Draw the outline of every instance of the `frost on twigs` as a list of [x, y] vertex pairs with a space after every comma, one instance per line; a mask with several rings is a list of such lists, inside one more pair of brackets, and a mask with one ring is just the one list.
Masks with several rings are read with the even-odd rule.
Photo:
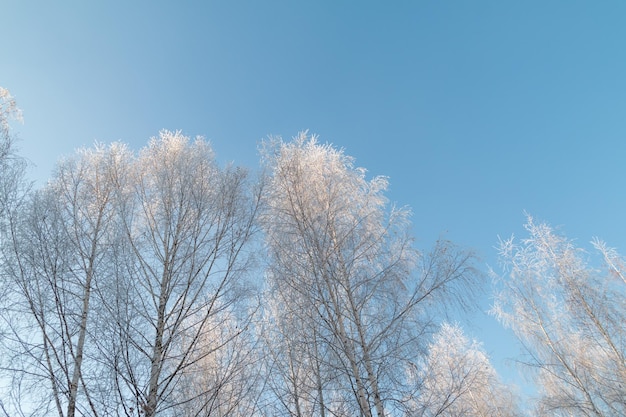
[[11, 119], [18, 121], [22, 121], [22, 112], [17, 106], [17, 104], [15, 100], [7, 89], [0, 86], [0, 133], [4, 141], [9, 136], [10, 127], [9, 123]]
[[318, 411], [332, 415], [385, 416], [406, 411], [404, 399], [413, 388], [411, 382], [404, 377], [407, 364], [419, 362], [435, 311], [442, 311], [467, 295], [480, 279], [473, 266], [474, 256], [446, 241], [439, 241], [429, 254], [421, 254], [414, 248], [408, 209], [392, 207], [385, 194], [389, 185], [386, 177], [366, 178], [366, 170], [355, 166], [354, 159], [328, 144], [320, 144], [316, 137], [302, 133], [289, 143], [274, 138], [264, 149], [264, 162], [269, 175], [261, 217], [268, 253], [268, 283], [273, 304], [282, 306], [267, 311], [272, 321], [280, 324], [273, 333], [267, 348], [272, 354], [272, 364], [281, 364], [271, 378], [278, 402], [284, 405], [284, 415], [315, 415]]
[[541, 394], [537, 412], [543, 415], [580, 415], [609, 416], [626, 414], [626, 332], [623, 325], [626, 320], [626, 282], [623, 275], [623, 259], [616, 251], [597, 239], [591, 242], [602, 258], [603, 267], [592, 265], [588, 253], [544, 223], [536, 223], [529, 215], [526, 227], [529, 236], [517, 243], [510, 240], [501, 245], [500, 255], [505, 266], [505, 276], [498, 280], [499, 289], [492, 312], [504, 324], [510, 327], [521, 341], [528, 353], [526, 362], [536, 378]]
[[420, 385], [420, 392], [416, 399], [410, 400], [413, 415], [429, 416], [497, 416], [510, 417], [519, 415], [515, 392], [501, 381], [481, 345], [477, 341], [469, 339], [458, 325], [444, 323], [429, 345], [428, 355], [421, 369], [413, 376]]

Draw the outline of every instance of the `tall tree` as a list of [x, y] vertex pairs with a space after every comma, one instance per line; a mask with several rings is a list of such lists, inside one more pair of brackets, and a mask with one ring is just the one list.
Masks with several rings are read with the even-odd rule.
[[[17, 154], [15, 144], [15, 137], [11, 129], [10, 120], [21, 120], [21, 112], [15, 100], [7, 89], [0, 87], [0, 311], [11, 305], [10, 293], [12, 289], [12, 285], [7, 277], [6, 268], [11, 262], [6, 258], [10, 258], [11, 251], [6, 249], [10, 246], [11, 238], [11, 226], [14, 222], [14, 218], [21, 212], [21, 206], [29, 188], [24, 176], [26, 164], [24, 159]], [[10, 325], [0, 317], [0, 350], [6, 345], [11, 332]], [[5, 404], [10, 401], [10, 396], [1, 394], [10, 392], [10, 387], [0, 382], [0, 412], [7, 413]], [[7, 354], [0, 354], [0, 371], [10, 368], [12, 364]], [[0, 372], [1, 381], [11, 381], [8, 377], [1, 378], [5, 372]]]
[[[265, 347], [267, 367], [267, 388], [275, 400], [270, 402], [266, 415], [287, 415], [300, 417], [304, 416], [342, 414], [343, 398], [338, 398], [339, 384], [331, 376], [332, 370], [329, 366], [329, 352], [322, 342], [325, 338], [319, 333], [321, 329], [314, 325], [315, 316], [312, 316], [314, 309], [303, 300], [298, 298], [299, 294], [286, 288], [277, 289], [274, 285], [265, 296], [266, 323], [261, 332], [261, 338]], [[328, 391], [334, 391], [335, 395], [331, 397]]]
[[542, 415], [575, 416], [613, 416], [626, 414], [626, 333], [623, 326], [626, 321], [626, 287], [622, 258], [600, 241], [593, 242], [604, 260], [604, 267], [591, 267], [586, 253], [566, 238], [556, 233], [547, 224], [536, 224], [529, 215], [526, 226], [529, 236], [518, 243], [511, 239], [501, 242], [500, 253], [506, 267], [506, 275], [500, 279], [501, 290], [496, 299], [493, 311], [502, 323], [514, 330], [528, 352], [528, 364], [535, 373], [541, 395], [537, 412]]
[[[472, 255], [455, 247], [448, 242], [439, 242], [429, 255], [421, 255], [412, 246], [408, 210], [390, 207], [385, 195], [387, 180], [381, 176], [366, 181], [364, 169], [354, 167], [352, 159], [331, 146], [318, 144], [315, 138], [302, 134], [289, 144], [277, 140], [265, 149], [265, 159], [271, 178], [266, 188], [262, 221], [266, 232], [269, 255], [268, 281], [271, 293], [282, 308], [274, 310], [283, 346], [282, 361], [290, 367], [283, 371], [285, 394], [280, 400], [288, 414], [301, 415], [314, 410], [320, 414], [353, 414], [382, 417], [390, 410], [402, 407], [405, 383], [402, 376], [410, 359], [414, 359], [425, 346], [425, 334], [431, 321], [431, 306], [449, 302], [460, 288], [470, 289], [478, 277], [472, 265]], [[303, 354], [294, 358], [293, 349]], [[300, 408], [307, 403], [307, 412]]]
[[255, 402], [255, 378], [248, 371], [257, 360], [248, 336], [251, 323], [245, 274], [250, 265], [251, 253], [247, 246], [253, 233], [258, 200], [245, 171], [233, 167], [219, 168], [208, 143], [200, 139], [193, 142], [178, 132], [164, 131], [136, 156], [121, 144], [88, 148], [60, 162], [51, 180], [24, 205], [22, 211], [9, 219], [11, 244], [3, 265], [11, 297], [6, 297], [2, 316], [10, 335], [5, 341], [14, 379], [12, 394], [17, 397], [15, 411], [25, 404], [33, 404], [22, 414], [47, 415], [54, 412], [60, 416], [97, 415], [248, 415]]
[[5, 161], [9, 156], [14, 155], [14, 139], [11, 133], [10, 122], [12, 120], [16, 120], [20, 121], [22, 117], [21, 111], [17, 105], [16, 101], [8, 90], [0, 86], [0, 161]]
[[16, 208], [23, 199], [28, 185], [24, 178], [26, 165], [25, 160], [16, 153], [15, 142], [15, 138], [11, 130], [10, 122], [13, 120], [22, 121], [22, 116], [15, 100], [7, 89], [0, 86], [0, 243], [4, 244], [8, 234], [11, 234], [8, 230], [11, 216], [15, 214]]
[[[246, 246], [252, 234], [257, 204], [244, 171], [233, 167], [222, 169], [216, 163], [212, 149], [206, 141], [199, 139], [193, 142], [178, 132], [162, 131], [158, 138], [153, 138], [136, 160], [131, 188], [132, 197], [120, 208], [127, 252], [120, 255], [116, 294], [124, 294], [123, 304], [117, 296], [109, 302], [109, 307], [117, 321], [113, 331], [109, 360], [115, 370], [116, 386], [120, 406], [125, 414], [140, 413], [145, 416], [179, 414], [180, 405], [190, 405], [190, 399], [178, 395], [192, 372], [198, 372], [199, 363], [213, 361], [240, 338], [247, 325], [247, 317], [240, 318], [238, 307], [246, 292], [242, 277], [248, 267]], [[193, 413], [209, 415], [219, 389], [226, 391], [226, 385], [216, 387], [211, 385], [195, 392], [194, 402], [202, 406]], [[229, 362], [230, 368], [206, 371], [238, 373], [243, 363]], [[241, 319], [237, 326], [222, 325], [222, 321], [234, 317]], [[246, 356], [229, 356], [228, 361], [240, 361]], [[220, 381], [230, 377], [221, 374], [216, 380]], [[229, 409], [225, 404], [218, 409]]]
[[15, 138], [11, 131], [10, 120], [21, 120], [21, 112], [17, 105], [15, 100], [7, 89], [0, 87], [0, 245], [4, 248], [8, 239], [10, 242], [10, 228], [11, 218], [19, 211], [18, 207], [25, 194], [25, 183], [24, 179], [25, 163], [24, 159], [17, 155], [15, 147]]
[[47, 387], [51, 395], [35, 395], [53, 403], [59, 416], [99, 415], [96, 393], [98, 368], [97, 361], [89, 357], [89, 346], [96, 342], [91, 338], [92, 328], [96, 323], [92, 314], [94, 288], [108, 275], [109, 249], [116, 244], [112, 231], [117, 183], [117, 173], [121, 165], [126, 167], [128, 154], [125, 147], [116, 144], [110, 147], [98, 146], [93, 149], [79, 151], [76, 156], [62, 161], [46, 187], [33, 195], [21, 216], [12, 219], [12, 256], [5, 270], [10, 273], [14, 303], [7, 309], [11, 322], [17, 363], [25, 361], [22, 376], [26, 375], [36, 389]]
[[428, 356], [420, 369], [414, 369], [416, 384], [419, 389], [416, 397], [411, 399], [412, 406], [411, 415], [430, 417], [438, 416], [445, 417], [510, 417], [521, 416], [514, 391], [501, 381], [480, 344], [467, 338], [459, 326], [444, 323], [429, 346]]

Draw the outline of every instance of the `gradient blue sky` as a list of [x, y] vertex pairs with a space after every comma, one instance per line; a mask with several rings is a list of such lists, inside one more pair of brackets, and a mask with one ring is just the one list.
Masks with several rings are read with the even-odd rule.
[[[440, 234], [477, 250], [485, 264], [495, 265], [497, 235], [521, 234], [525, 210], [557, 227], [584, 246], [595, 235], [626, 252], [626, 163], [626, 1], [277, 1], [60, 1], [56, 2], [4, 0], [0, 7], [0, 85], [10, 90], [23, 110], [25, 124], [17, 126], [22, 154], [36, 165], [30, 176], [42, 184], [58, 158], [97, 141], [123, 140], [138, 150], [163, 127], [210, 139], [220, 159], [256, 168], [258, 142], [270, 134], [289, 138], [306, 129], [349, 153], [372, 175], [390, 176], [390, 198], [398, 204], [412, 206], [419, 248], [428, 248]], [[503, 373], [502, 358], [516, 355], [517, 349], [489, 316], [477, 313], [471, 334], [480, 337]]]

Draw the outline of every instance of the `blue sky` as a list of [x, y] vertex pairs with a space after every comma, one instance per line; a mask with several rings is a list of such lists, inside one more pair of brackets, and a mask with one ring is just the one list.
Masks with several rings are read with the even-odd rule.
[[[137, 150], [162, 128], [210, 138], [220, 159], [256, 168], [258, 142], [270, 134], [289, 138], [306, 129], [349, 153], [372, 175], [387, 175], [390, 180], [390, 198], [398, 204], [412, 206], [418, 247], [428, 248], [440, 234], [477, 250], [484, 264], [496, 265], [497, 235], [521, 234], [525, 210], [585, 245], [595, 235], [626, 252], [626, 195], [624, 190], [626, 141], [626, 1], [394, 1], [157, 1], [59, 2], [6, 0], [2, 3], [0, 30], [0, 85], [10, 90], [24, 112], [24, 124], [16, 126], [22, 153], [36, 165], [30, 176], [42, 184], [58, 158], [97, 141], [123, 140]], [[487, 315], [478, 314], [470, 334], [480, 337], [502, 371], [501, 359], [517, 354], [518, 350]]]

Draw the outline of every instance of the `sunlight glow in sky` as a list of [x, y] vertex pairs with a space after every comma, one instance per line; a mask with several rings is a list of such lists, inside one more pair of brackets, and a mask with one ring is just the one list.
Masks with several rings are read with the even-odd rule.
[[[30, 176], [43, 184], [59, 158], [96, 141], [124, 141], [137, 150], [162, 129], [181, 130], [188, 136], [201, 135], [210, 139], [220, 160], [258, 168], [257, 143], [271, 134], [288, 139], [304, 129], [344, 150], [372, 175], [389, 176], [391, 201], [412, 207], [417, 245], [425, 250], [441, 235], [477, 250], [486, 265], [497, 267], [497, 237], [523, 233], [524, 210], [553, 225], [586, 248], [594, 235], [626, 252], [626, 195], [623, 188], [626, 175], [626, 2], [539, 1], [515, 2], [486, 1], [310, 2], [281, 1], [133, 2], [22, 2], [8, 0], [2, 6], [0, 29], [0, 85], [10, 90], [23, 111], [24, 125], [16, 125], [21, 153], [35, 165]], [[501, 373], [512, 372], [504, 360], [519, 353], [511, 338], [487, 314], [477, 313], [467, 333], [481, 339]]]

